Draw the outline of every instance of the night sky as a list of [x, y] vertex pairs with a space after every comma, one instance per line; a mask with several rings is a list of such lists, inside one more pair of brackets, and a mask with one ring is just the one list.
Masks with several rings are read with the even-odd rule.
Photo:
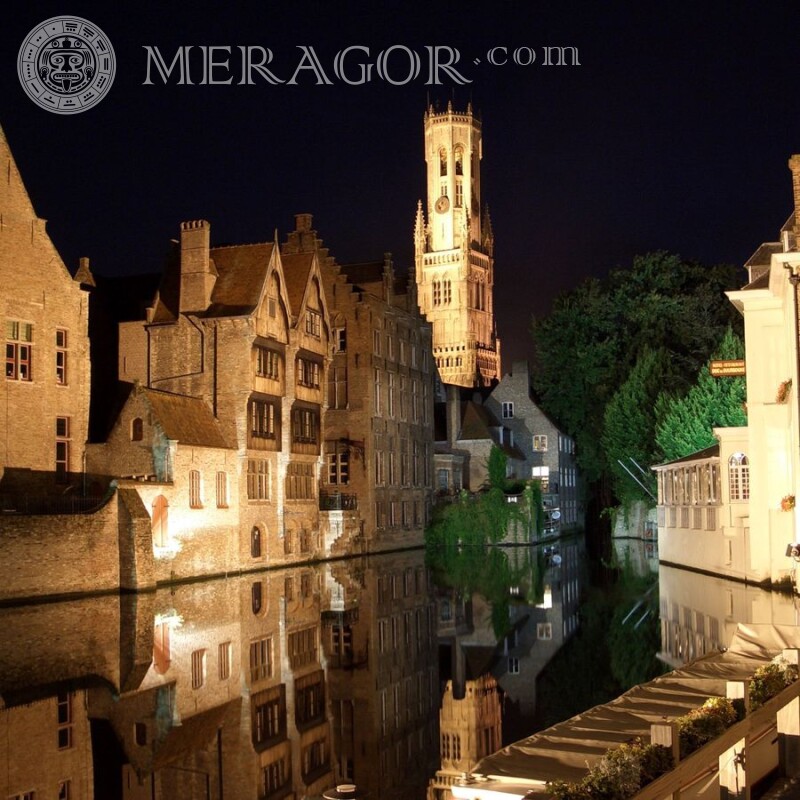
[[[89, 256], [94, 270], [107, 276], [159, 270], [169, 242], [183, 220], [205, 218], [212, 222], [212, 244], [271, 240], [277, 227], [282, 240], [298, 212], [313, 212], [317, 230], [340, 262], [373, 260], [390, 250], [401, 272], [411, 263], [415, 202], [424, 195], [423, 114], [429, 101], [463, 108], [469, 100], [483, 118], [483, 198], [489, 204], [496, 237], [495, 308], [506, 366], [528, 352], [530, 313], [546, 314], [556, 294], [649, 250], [666, 249], [703, 261], [743, 263], [762, 241], [773, 240], [791, 210], [790, 154], [800, 151], [798, 13], [789, 4], [489, 2], [252, 2], [233, 5], [143, 1], [121, 11], [106, 3], [61, 2], [13, 4], [0, 29], [0, 119], [36, 209], [68, 266], [74, 270], [79, 256]], [[113, 89], [101, 103], [84, 113], [60, 116], [40, 109], [24, 94], [17, 76], [17, 52], [31, 28], [56, 15], [79, 15], [102, 27], [115, 48], [117, 68]], [[194, 86], [166, 84], [153, 72], [154, 85], [146, 85], [146, 45], [156, 47], [169, 62], [181, 46], [222, 45], [231, 46], [229, 85], [200, 85], [200, 58], [191, 61]], [[295, 84], [239, 86], [240, 45], [270, 48], [273, 74], [287, 82], [304, 59], [300, 46], [312, 47], [331, 85], [319, 85], [312, 70], [300, 70]], [[382, 50], [394, 47], [386, 67], [396, 86], [373, 71], [371, 83], [347, 86], [333, 71], [336, 53], [354, 44], [370, 48], [349, 57], [353, 77], [358, 59], [376, 63]], [[430, 59], [426, 45], [459, 49], [459, 73], [472, 82], [461, 86], [443, 72], [441, 85], [427, 85]], [[575, 46], [581, 66], [544, 66], [546, 46]], [[507, 47], [505, 66], [487, 63], [489, 49]], [[406, 81], [410, 51], [420, 57], [420, 76]], [[537, 57], [528, 67], [512, 63], [517, 48], [519, 61]]]

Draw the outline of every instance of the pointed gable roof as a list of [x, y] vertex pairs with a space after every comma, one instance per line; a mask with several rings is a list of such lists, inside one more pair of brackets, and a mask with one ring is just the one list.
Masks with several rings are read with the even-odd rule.
[[267, 276], [275, 247], [274, 243], [263, 243], [212, 248], [210, 254], [218, 274], [211, 297], [211, 305], [204, 315], [209, 317], [246, 315], [255, 311], [262, 297]]
[[304, 252], [302, 253], [283, 255], [282, 260], [284, 273], [288, 296], [291, 308], [291, 313], [294, 317], [298, 316], [302, 308], [314, 260], [314, 252]]
[[0, 127], [0, 168], [2, 172], [0, 176], [0, 210], [7, 221], [8, 217], [23, 220], [28, 220], [37, 217], [28, 193], [14, 159], [2, 127]]

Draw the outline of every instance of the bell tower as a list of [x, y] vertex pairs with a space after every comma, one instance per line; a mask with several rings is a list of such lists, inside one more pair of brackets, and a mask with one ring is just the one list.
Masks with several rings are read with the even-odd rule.
[[427, 165], [427, 206], [418, 203], [415, 227], [415, 271], [419, 308], [433, 326], [433, 356], [444, 384], [470, 387], [489, 385], [500, 377], [500, 342], [496, 335], [493, 308], [493, 257], [494, 241], [488, 209], [481, 207], [480, 163], [482, 156], [481, 121], [473, 116], [471, 105], [463, 112], [455, 112], [449, 102], [446, 112], [438, 112], [430, 105], [424, 116], [425, 157]]

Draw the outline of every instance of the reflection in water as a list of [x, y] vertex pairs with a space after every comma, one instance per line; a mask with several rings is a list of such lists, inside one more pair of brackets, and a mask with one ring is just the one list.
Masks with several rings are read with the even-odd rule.
[[150, 594], [111, 596], [44, 605], [0, 609], [4, 643], [0, 657], [0, 721], [4, 751], [0, 764], [0, 796], [64, 798], [252, 798], [319, 797], [334, 784], [355, 783], [371, 797], [421, 797], [437, 765], [439, 682], [436, 652], [436, 616], [422, 550], [388, 556], [349, 560], [168, 588]]
[[435, 586], [421, 550], [257, 573], [223, 580], [182, 584], [145, 594], [95, 597], [65, 602], [0, 609], [4, 646], [0, 655], [0, 721], [3, 750], [0, 759], [0, 797], [165, 799], [202, 798], [318, 798], [336, 784], [355, 783], [366, 798], [423, 798], [432, 775], [429, 797], [444, 798], [453, 779], [510, 738], [530, 731], [537, 675], [577, 625], [579, 543], [566, 541], [546, 547], [495, 548], [441, 554], [430, 562], [439, 584]]
[[678, 568], [661, 565], [659, 571], [661, 635], [662, 647], [659, 658], [672, 667], [677, 667], [707, 653], [726, 648], [738, 624], [758, 623], [795, 626], [800, 624], [797, 605], [798, 598], [789, 593], [765, 590], [757, 586], [701, 574]]

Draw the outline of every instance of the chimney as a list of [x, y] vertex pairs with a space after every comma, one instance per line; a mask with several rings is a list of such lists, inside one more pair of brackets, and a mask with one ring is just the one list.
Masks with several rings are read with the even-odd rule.
[[295, 215], [296, 231], [301, 232], [308, 232], [312, 230], [313, 215], [309, 213], [300, 213]]
[[179, 309], [180, 313], [203, 312], [209, 307], [217, 273], [210, 262], [210, 223], [204, 220], [181, 222], [180, 249], [180, 296]]
[[461, 428], [461, 421], [460, 394], [458, 386], [450, 384], [446, 384], [446, 412], [447, 440], [450, 448], [454, 447], [459, 437]]

